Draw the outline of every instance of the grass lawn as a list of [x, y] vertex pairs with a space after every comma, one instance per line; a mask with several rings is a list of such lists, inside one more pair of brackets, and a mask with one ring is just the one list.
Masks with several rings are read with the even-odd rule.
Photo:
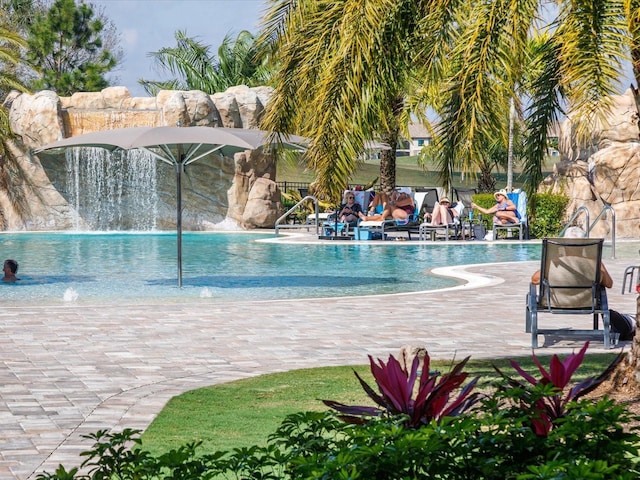
[[[435, 165], [428, 165], [426, 170], [418, 165], [417, 156], [404, 156], [396, 158], [396, 184], [400, 186], [440, 186], [442, 182], [439, 177], [439, 172]], [[314, 176], [311, 172], [301, 167], [284, 163], [278, 164], [277, 181], [282, 182], [301, 182], [308, 183], [313, 181]], [[379, 177], [379, 160], [368, 160], [360, 165], [353, 176], [348, 181], [353, 184], [367, 184]], [[454, 177], [454, 185], [458, 187], [473, 188], [477, 187], [477, 180], [468, 175], [464, 178], [457, 172]], [[522, 187], [525, 179], [520, 168], [516, 167], [513, 180], [514, 188]], [[497, 172], [493, 174], [497, 181], [496, 188], [504, 188], [506, 184], [506, 172]], [[543, 168], [548, 174], [556, 160], [549, 157]]]
[[[286, 415], [296, 412], [327, 409], [320, 399], [329, 399], [348, 404], [373, 406], [373, 402], [364, 393], [353, 373], [354, 368], [370, 385], [375, 386], [368, 365], [353, 367], [332, 367], [297, 370], [261, 376], [213, 386], [187, 392], [172, 399], [144, 433], [143, 444], [145, 448], [157, 454], [197, 440], [203, 441], [202, 453], [254, 445], [264, 445], [269, 435], [274, 432]], [[487, 389], [490, 382], [498, 377], [492, 367], [493, 363], [508, 374], [515, 373], [505, 359], [487, 360], [472, 360], [465, 369], [471, 377], [480, 376], [482, 389]], [[574, 376], [573, 383], [601, 373], [615, 357], [614, 353], [587, 355], [583, 363]], [[527, 371], [538, 372], [530, 357], [516, 359]], [[449, 372], [451, 361], [432, 362], [431, 368], [443, 372]], [[541, 364], [548, 365], [549, 357], [541, 357]]]

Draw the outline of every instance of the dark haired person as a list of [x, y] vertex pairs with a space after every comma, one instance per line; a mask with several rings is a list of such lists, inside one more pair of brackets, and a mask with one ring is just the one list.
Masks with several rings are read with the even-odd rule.
[[4, 261], [3, 268], [4, 276], [1, 281], [11, 283], [21, 279], [15, 277], [18, 270], [18, 262], [12, 259], [8, 259]]

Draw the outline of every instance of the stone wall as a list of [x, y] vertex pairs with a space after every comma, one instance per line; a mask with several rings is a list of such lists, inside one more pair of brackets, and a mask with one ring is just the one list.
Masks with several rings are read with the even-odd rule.
[[[72, 228], [79, 213], [69, 203], [64, 186], [65, 168], [64, 154], [43, 153], [35, 157], [31, 151], [53, 141], [94, 131], [126, 127], [175, 125], [190, 126], [220, 126], [232, 128], [256, 128], [271, 93], [270, 87], [255, 87], [237, 86], [211, 96], [199, 91], [162, 91], [155, 97], [131, 97], [126, 87], [110, 87], [95, 93], [77, 93], [69, 97], [60, 97], [52, 91], [41, 91], [33, 95], [11, 92], [4, 104], [9, 108], [11, 125], [18, 138], [14, 145], [14, 152], [42, 197], [31, 200], [31, 217], [22, 218], [13, 210], [5, 192], [0, 192], [0, 202], [10, 230], [52, 230]], [[235, 154], [234, 159], [223, 159], [214, 155], [188, 166], [183, 183], [183, 223], [185, 229], [197, 230], [236, 227], [243, 228], [272, 227], [282, 210], [279, 191], [275, 182], [275, 160], [259, 151], [247, 151]], [[175, 228], [175, 173], [167, 166], [158, 171], [159, 206], [157, 228]]]
[[[553, 174], [544, 180], [539, 191], [566, 194], [570, 199], [566, 221], [579, 207], [584, 206], [588, 209], [591, 224], [608, 204], [614, 209], [616, 220], [616, 238], [640, 238], [640, 139], [638, 127], [638, 111], [630, 89], [622, 95], [613, 97], [613, 107], [609, 116], [602, 122], [598, 122], [591, 130], [589, 142], [580, 142], [571, 121], [566, 119], [562, 124], [559, 142], [561, 161], [555, 165]], [[611, 221], [599, 221], [591, 232], [591, 236], [611, 238]], [[585, 215], [579, 215], [577, 224], [585, 228]]]

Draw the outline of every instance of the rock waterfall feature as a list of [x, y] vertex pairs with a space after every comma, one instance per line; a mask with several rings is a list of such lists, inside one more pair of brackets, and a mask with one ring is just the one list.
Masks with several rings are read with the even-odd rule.
[[[42, 91], [31, 95], [12, 92], [4, 103], [9, 108], [11, 125], [18, 138], [13, 144], [15, 154], [41, 196], [30, 201], [30, 217], [23, 218], [15, 212], [6, 194], [0, 191], [0, 203], [8, 230], [147, 230], [175, 228], [175, 173], [171, 166], [155, 161], [150, 155], [137, 151], [108, 153], [100, 148], [70, 149], [62, 153], [33, 155], [32, 151], [43, 145], [60, 139], [100, 130], [140, 126], [182, 125], [187, 126], [220, 126], [232, 128], [256, 128], [271, 92], [271, 88], [238, 86], [212, 96], [199, 91], [162, 91], [155, 97], [131, 97], [126, 87], [110, 87], [95, 93], [77, 93], [69, 97], [60, 97], [52, 91]], [[281, 213], [280, 193], [275, 182], [275, 160], [259, 150], [236, 153], [233, 158], [210, 155], [188, 167], [183, 178], [183, 227], [190, 230], [229, 229], [271, 227]]]

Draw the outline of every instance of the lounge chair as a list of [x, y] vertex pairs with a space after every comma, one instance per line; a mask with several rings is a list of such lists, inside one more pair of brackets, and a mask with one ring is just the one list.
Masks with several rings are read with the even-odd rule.
[[458, 216], [453, 218], [453, 222], [446, 225], [434, 225], [429, 222], [422, 223], [419, 228], [419, 240], [426, 240], [429, 236], [433, 241], [439, 232], [444, 235], [447, 242], [452, 234], [453, 238], [458, 238], [464, 234], [462, 227], [462, 219], [464, 212], [465, 206], [462, 201], [458, 201], [453, 209], [458, 212]]
[[[529, 292], [526, 298], [526, 316], [525, 331], [532, 334], [532, 348], [538, 348], [538, 335], [578, 336], [602, 334], [605, 348], [609, 348], [612, 336], [606, 290], [601, 284], [601, 260], [604, 239], [584, 238], [543, 238], [539, 286], [531, 283]], [[542, 329], [538, 327], [538, 317], [539, 313], [593, 315], [593, 329], [549, 328]], [[603, 329], [599, 330], [598, 316], [602, 316]]]
[[518, 218], [518, 222], [514, 223], [500, 224], [493, 224], [494, 235], [494, 239], [498, 239], [498, 232], [501, 230], [507, 230], [508, 233], [514, 230], [518, 230], [520, 240], [522, 240], [529, 237], [528, 232], [527, 207], [527, 199], [526, 192], [522, 191], [518, 192], [512, 192], [507, 194], [508, 198], [516, 205], [516, 214]]
[[407, 232], [410, 239], [411, 229], [419, 224], [418, 217], [424, 201], [427, 196], [427, 192], [413, 193], [409, 187], [399, 187], [398, 191], [406, 193], [412, 197], [414, 201], [414, 211], [407, 219], [403, 220], [388, 219], [386, 220], [364, 220], [360, 221], [354, 231], [354, 240], [386, 239], [387, 233], [392, 232]]

